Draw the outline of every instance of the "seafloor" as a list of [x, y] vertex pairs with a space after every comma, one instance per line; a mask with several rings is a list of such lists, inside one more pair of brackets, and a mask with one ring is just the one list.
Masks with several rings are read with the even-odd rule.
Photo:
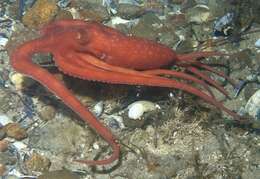
[[[260, 179], [260, 60], [260, 1], [250, 0], [0, 0], [0, 176], [5, 179], [15, 178], [64, 179], [84, 178], [89, 179], [123, 178], [134, 179], [249, 179]], [[207, 104], [195, 96], [179, 90], [138, 86], [106, 84], [81, 80], [63, 74], [56, 68], [52, 54], [36, 54], [33, 59], [39, 67], [47, 69], [63, 82], [98, 118], [103, 123], [115, 134], [121, 146], [120, 160], [108, 165], [95, 167], [73, 162], [74, 158], [99, 159], [108, 157], [111, 153], [109, 145], [99, 136], [59, 99], [37, 82], [15, 71], [9, 63], [9, 57], [17, 46], [25, 42], [39, 37], [39, 31], [46, 23], [62, 19], [71, 19], [94, 20], [122, 31], [123, 33], [156, 41], [174, 49], [178, 53], [189, 53], [193, 51], [220, 51], [230, 55], [226, 57], [214, 57], [203, 59], [204, 63], [211, 64], [214, 69], [222, 71], [236, 81], [237, 85], [233, 87], [225, 79], [207, 72], [203, 72], [222, 85], [230, 94], [229, 100], [212, 88], [214, 95], [228, 108], [247, 118], [245, 123], [236, 123], [234, 119], [215, 107]], [[183, 68], [172, 66], [172, 70], [188, 72]], [[199, 85], [190, 83], [193, 87]]]

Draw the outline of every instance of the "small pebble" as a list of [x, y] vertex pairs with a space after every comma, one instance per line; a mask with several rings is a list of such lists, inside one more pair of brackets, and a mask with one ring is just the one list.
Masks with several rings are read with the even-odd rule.
[[33, 8], [28, 9], [28, 10], [22, 19], [23, 24], [24, 24], [30, 28], [38, 28], [45, 24], [49, 22], [54, 18], [58, 11], [58, 8], [55, 1], [51, 0], [42, 0], [40, 1], [35, 1], [35, 2], [32, 7]]
[[3, 176], [4, 175], [6, 170], [6, 166], [2, 164], [0, 164], [0, 176]]
[[7, 117], [9, 116], [3, 115], [0, 114], [0, 126], [4, 126], [8, 124], [8, 123], [12, 123], [13, 121], [9, 119], [11, 118]]
[[30, 173], [37, 172], [39, 172], [48, 171], [51, 164], [50, 160], [47, 158], [37, 153], [33, 153], [30, 157], [25, 163], [25, 165], [27, 169]]
[[14, 72], [16, 73], [11, 73], [10, 75], [10, 79], [11, 81], [14, 85], [17, 90], [20, 90], [30, 86], [35, 83], [35, 81], [31, 79], [26, 77], [25, 75], [18, 73]]
[[52, 120], [55, 116], [56, 112], [55, 108], [54, 107], [50, 105], [47, 105], [45, 106], [41, 109], [39, 113], [42, 119], [46, 121]]
[[259, 39], [255, 42], [255, 46], [258, 48], [260, 48], [260, 39]]
[[7, 150], [9, 143], [7, 140], [1, 140], [0, 143], [0, 152], [3, 152]]
[[0, 152], [0, 164], [7, 165], [14, 165], [17, 161], [17, 157], [12, 154], [8, 151], [4, 152]]
[[5, 126], [4, 127], [5, 133], [6, 131], [7, 136], [13, 138], [17, 140], [21, 140], [27, 137], [27, 134], [25, 129], [21, 128], [21, 126], [17, 123], [10, 123]]
[[6, 133], [4, 129], [2, 128], [0, 128], [0, 140], [4, 139], [6, 137]]
[[17, 142], [14, 142], [10, 145], [15, 148], [16, 148], [17, 151], [23, 150], [27, 148], [27, 145], [20, 141], [15, 141]]
[[196, 24], [201, 24], [209, 21], [211, 15], [210, 10], [207, 6], [203, 5], [198, 5], [194, 7], [188, 10], [190, 11], [187, 11], [187, 18], [189, 22], [198, 23]]

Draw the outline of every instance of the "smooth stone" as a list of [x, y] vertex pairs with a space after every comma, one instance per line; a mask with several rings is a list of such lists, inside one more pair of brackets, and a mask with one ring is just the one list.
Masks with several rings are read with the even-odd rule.
[[259, 39], [255, 42], [255, 46], [258, 48], [260, 48], [260, 39]]
[[255, 118], [256, 120], [260, 120], [260, 90], [259, 90], [255, 92], [250, 98], [247, 103], [245, 107], [246, 112], [251, 116]]

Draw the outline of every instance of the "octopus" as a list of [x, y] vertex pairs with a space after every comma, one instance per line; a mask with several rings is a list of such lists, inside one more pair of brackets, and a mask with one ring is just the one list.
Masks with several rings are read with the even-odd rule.
[[[32, 57], [35, 53], [52, 53], [55, 63], [59, 70], [65, 74], [81, 79], [114, 84], [136, 85], [177, 89], [194, 95], [202, 99], [206, 102], [222, 110], [231, 116], [236, 121], [243, 121], [241, 116], [227, 108], [219, 101], [215, 97], [210, 87], [216, 88], [219, 92], [228, 97], [227, 91], [216, 81], [207, 76], [204, 71], [220, 76], [226, 79], [231, 85], [236, 86], [235, 82], [223, 73], [202, 62], [202, 58], [214, 56], [222, 56], [226, 54], [214, 51], [194, 52], [187, 54], [178, 54], [170, 48], [159, 43], [138, 37], [128, 36], [114, 29], [93, 21], [73, 20], [60, 20], [49, 23], [40, 30], [40, 37], [24, 43], [16, 48], [11, 54], [10, 59], [11, 66], [18, 72], [26, 75], [37, 81], [59, 98], [93, 129], [111, 146], [113, 152], [110, 156], [104, 159], [96, 160], [91, 160], [75, 159], [74, 161], [90, 165], [106, 165], [118, 160], [120, 153], [120, 146], [118, 141], [111, 131], [100, 122], [73, 94], [64, 84], [48, 71], [33, 62]], [[181, 66], [186, 71], [177, 71], [166, 69], [171, 65]], [[195, 83], [199, 87], [194, 87], [191, 83]]]

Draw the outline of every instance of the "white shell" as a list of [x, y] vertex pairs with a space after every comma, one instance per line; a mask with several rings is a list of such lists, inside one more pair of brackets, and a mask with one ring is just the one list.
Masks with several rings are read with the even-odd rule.
[[259, 39], [255, 42], [255, 46], [258, 48], [260, 48], [260, 39]]
[[260, 120], [260, 90], [259, 90], [255, 92], [250, 98], [247, 103], [245, 107], [246, 112], [257, 120]]
[[8, 116], [1, 114], [0, 115], [0, 123], [3, 127], [4, 126], [8, 124], [13, 122]]
[[126, 20], [119, 17], [114, 17], [111, 19], [112, 25], [125, 24], [126, 24], [132, 21], [129, 20]]
[[93, 145], [93, 147], [95, 150], [99, 150], [100, 147], [98, 143], [95, 142]]
[[24, 143], [20, 141], [17, 141], [11, 144], [19, 151], [23, 150], [27, 148], [27, 145]]
[[105, 102], [101, 101], [99, 102], [94, 106], [93, 111], [96, 117], [99, 117], [103, 112], [104, 107], [104, 103]]
[[155, 110], [156, 109], [160, 107], [154, 103], [153, 103], [149, 101], [137, 101], [133, 103], [128, 106], [128, 117], [132, 119], [140, 119], [142, 115], [146, 112]]

